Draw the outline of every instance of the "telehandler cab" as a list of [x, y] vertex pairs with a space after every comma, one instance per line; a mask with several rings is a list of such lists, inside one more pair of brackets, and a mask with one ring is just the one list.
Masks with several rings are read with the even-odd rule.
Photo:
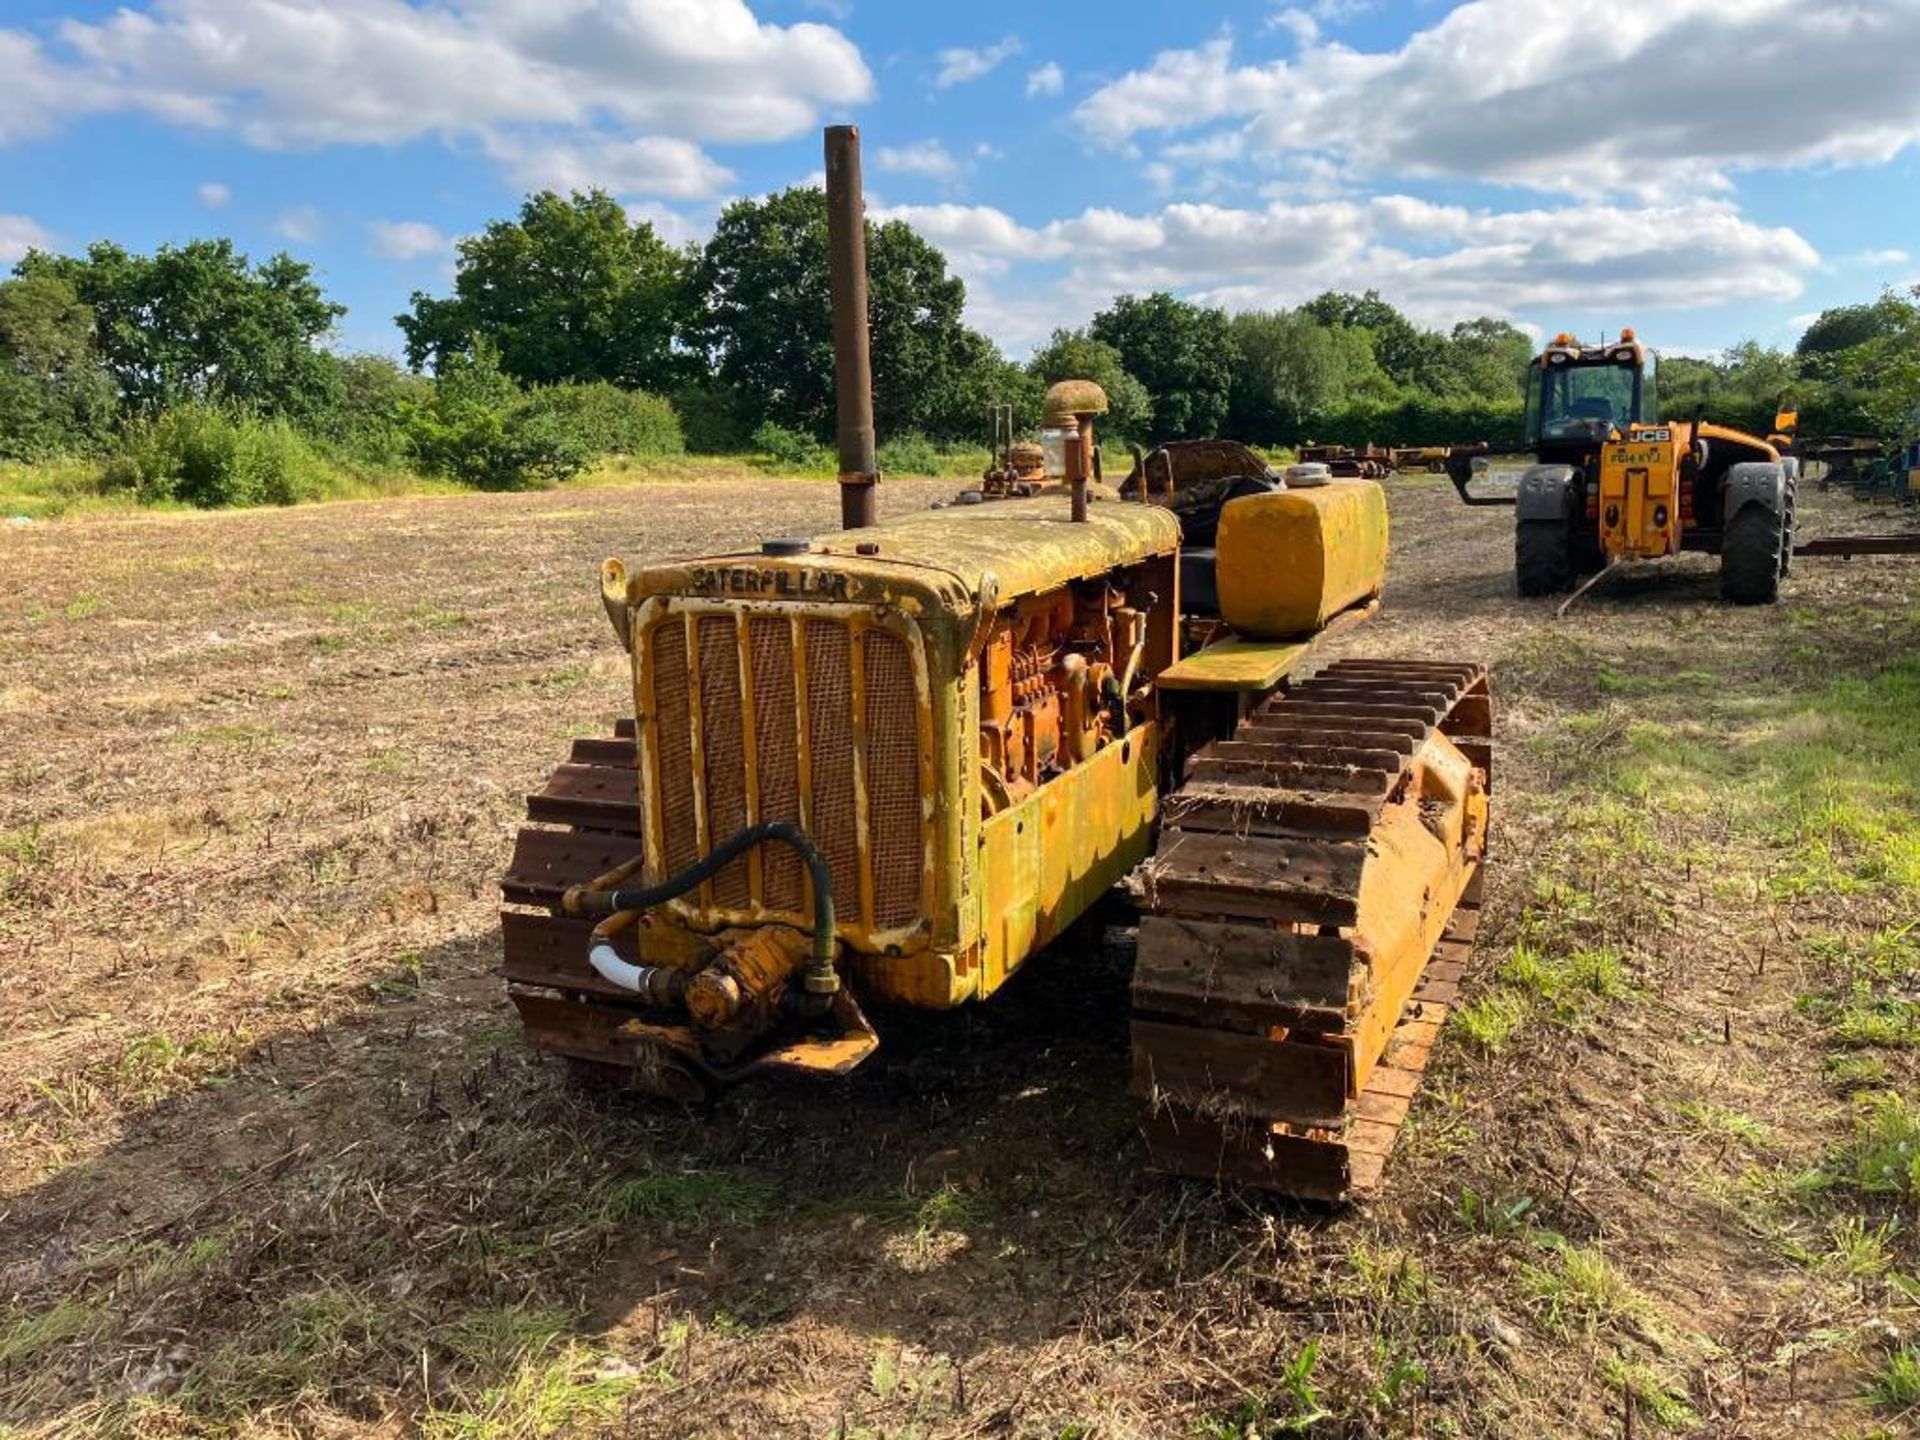
[[1615, 564], [1697, 551], [1721, 556], [1721, 594], [1737, 604], [1772, 603], [1792, 563], [1799, 461], [1789, 453], [1795, 416], [1782, 412], [1766, 439], [1706, 422], [1698, 413], [1687, 423], [1659, 420], [1655, 358], [1629, 328], [1615, 342], [1587, 347], [1563, 332], [1529, 365], [1525, 417], [1527, 441], [1536, 462], [1522, 474], [1513, 493], [1477, 493], [1470, 487], [1489, 468], [1485, 457], [1457, 451], [1448, 459], [1448, 475], [1469, 505], [1514, 505], [1516, 512], [1515, 550], [1518, 593], [1529, 597], [1564, 592]]

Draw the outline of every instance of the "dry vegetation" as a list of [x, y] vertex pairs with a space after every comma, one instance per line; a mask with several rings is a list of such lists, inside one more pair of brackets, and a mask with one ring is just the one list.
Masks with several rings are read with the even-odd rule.
[[[522, 1048], [497, 980], [493, 890], [521, 803], [573, 733], [600, 731], [622, 705], [622, 668], [595, 599], [596, 563], [807, 530], [832, 513], [829, 487], [712, 480], [543, 495], [406, 499], [222, 515], [104, 516], [0, 531], [0, 1432], [28, 1435], [851, 1436], [1898, 1435], [1920, 1414], [1920, 1102], [1920, 803], [1912, 758], [1920, 738], [1920, 571], [1892, 561], [1806, 563], [1777, 610], [1729, 611], [1701, 560], [1612, 585], [1566, 623], [1510, 595], [1507, 517], [1461, 510], [1435, 481], [1394, 486], [1399, 546], [1387, 611], [1355, 649], [1488, 658], [1502, 699], [1499, 860], [1472, 978], [1380, 1204], [1334, 1216], [1143, 1174], [1124, 1091], [1124, 976], [1095, 953], [1049, 956], [989, 1007], [948, 1018], [888, 1017], [884, 1057], [839, 1088], [743, 1091], [700, 1115], [584, 1096]], [[1816, 526], [1859, 526], [1851, 502], [1815, 497]], [[951, 483], [889, 483], [889, 506], [915, 506]]]

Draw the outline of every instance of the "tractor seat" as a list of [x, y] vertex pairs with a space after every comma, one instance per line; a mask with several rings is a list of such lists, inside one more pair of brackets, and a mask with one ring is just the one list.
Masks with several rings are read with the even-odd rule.
[[1180, 594], [1182, 610], [1187, 614], [1205, 617], [1218, 617], [1220, 610], [1217, 581], [1217, 549], [1208, 547], [1195, 549], [1183, 548], [1180, 554]]
[[1281, 481], [1269, 475], [1225, 476], [1199, 483], [1175, 496], [1171, 506], [1180, 520], [1182, 532], [1181, 569], [1182, 610], [1195, 615], [1216, 617], [1219, 613], [1215, 546], [1222, 508], [1234, 499], [1285, 488]]

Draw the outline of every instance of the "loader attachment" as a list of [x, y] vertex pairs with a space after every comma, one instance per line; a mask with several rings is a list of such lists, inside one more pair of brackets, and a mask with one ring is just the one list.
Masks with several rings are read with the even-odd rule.
[[1486, 453], [1487, 447], [1483, 444], [1478, 446], [1459, 446], [1448, 449], [1443, 469], [1464, 504], [1475, 507], [1511, 507], [1516, 504], [1517, 492], [1510, 490], [1490, 492], [1476, 492], [1472, 487], [1477, 482], [1484, 484], [1491, 471], [1491, 465]]

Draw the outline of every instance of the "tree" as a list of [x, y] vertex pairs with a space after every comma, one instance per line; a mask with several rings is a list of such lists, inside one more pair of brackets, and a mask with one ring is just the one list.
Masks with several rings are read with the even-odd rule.
[[432, 383], [382, 354], [354, 354], [335, 358], [336, 400], [313, 427], [318, 437], [338, 453], [368, 463], [397, 466], [407, 463], [411, 455], [409, 417], [432, 397]]
[[1796, 352], [1804, 378], [1801, 409], [1808, 428], [1830, 433], [1867, 432], [1898, 442], [1909, 438], [1916, 427], [1916, 407], [1920, 407], [1920, 387], [1914, 372], [1920, 365], [1920, 286], [1906, 295], [1888, 289], [1873, 303], [1825, 311], [1803, 335]]
[[1834, 376], [1867, 428], [1892, 443], [1905, 443], [1920, 435], [1920, 285], [1904, 297], [1889, 294], [1881, 299], [1890, 314], [1885, 332], [1836, 354]]
[[83, 258], [31, 252], [15, 269], [22, 278], [52, 278], [65, 282], [95, 316], [95, 344], [127, 407], [147, 414], [196, 400], [236, 403], [269, 414], [306, 418], [322, 411], [331, 400], [335, 371], [317, 344], [346, 309], [327, 300], [307, 265], [282, 252], [256, 267], [225, 238], [161, 247], [151, 256], [136, 255], [111, 242], [95, 242]]
[[1237, 437], [1270, 443], [1288, 443], [1304, 438], [1313, 420], [1337, 410], [1391, 401], [1396, 391], [1374, 357], [1370, 335], [1360, 329], [1324, 326], [1303, 310], [1236, 313], [1230, 324], [1235, 356], [1230, 431]]
[[1702, 413], [1707, 421], [1768, 434], [1781, 399], [1797, 405], [1812, 405], [1817, 386], [1803, 378], [1792, 357], [1749, 340], [1731, 347], [1714, 361], [1685, 357], [1661, 357], [1659, 368], [1660, 408], [1666, 418], [1688, 419]]
[[453, 296], [441, 300], [416, 291], [410, 313], [395, 317], [405, 337], [407, 360], [414, 368], [439, 367], [450, 355], [471, 353], [477, 337], [495, 348], [503, 373], [527, 385], [604, 380], [630, 388], [665, 390], [690, 377], [698, 362], [674, 342], [687, 321], [689, 256], [666, 245], [647, 222], [632, 223], [618, 201], [596, 189], [564, 199], [549, 190], [527, 197], [514, 221], [497, 221], [459, 243]]
[[582, 470], [592, 457], [583, 438], [552, 411], [535, 405], [501, 369], [497, 354], [483, 338], [468, 352], [449, 353], [435, 374], [431, 395], [407, 411], [412, 451], [423, 469], [481, 489], [501, 490], [561, 482]]
[[1143, 297], [1122, 295], [1094, 318], [1089, 333], [1118, 352], [1125, 370], [1139, 379], [1152, 399], [1152, 418], [1145, 439], [1153, 442], [1218, 434], [1227, 418], [1231, 389], [1232, 339], [1225, 311], [1184, 302], [1163, 291]]
[[1898, 335], [1912, 324], [1915, 306], [1912, 300], [1888, 289], [1875, 302], [1830, 308], [1824, 311], [1806, 328], [1794, 351], [1801, 361], [1816, 361], [1869, 342]]
[[[694, 286], [701, 308], [701, 333], [718, 378], [738, 396], [753, 424], [769, 420], [819, 436], [830, 434], [834, 416], [833, 362], [828, 279], [827, 212], [822, 190], [796, 186], [761, 200], [742, 200], [725, 209], [697, 265]], [[1001, 362], [992, 344], [963, 325], [964, 283], [948, 273], [944, 256], [903, 222], [867, 226], [870, 332], [876, 425], [882, 437], [907, 433], [976, 434], [984, 427], [984, 413], [968, 413]]]
[[1152, 401], [1144, 386], [1126, 370], [1116, 349], [1082, 330], [1055, 329], [1048, 343], [1029, 360], [1028, 371], [1043, 387], [1072, 378], [1093, 380], [1107, 393], [1110, 409], [1102, 427], [1120, 439], [1144, 438], [1151, 428]]
[[1472, 398], [1500, 402], [1522, 400], [1526, 373], [1535, 351], [1531, 338], [1508, 321], [1490, 317], [1481, 317], [1456, 324], [1447, 339], [1444, 363], [1451, 381], [1450, 391]]
[[1376, 360], [1389, 378], [1400, 387], [1444, 393], [1449, 383], [1444, 364], [1445, 343], [1437, 334], [1419, 329], [1374, 289], [1359, 295], [1342, 292], [1325, 292], [1302, 307], [1309, 317], [1330, 328], [1361, 329], [1370, 335]]
[[33, 459], [92, 447], [105, 436], [115, 414], [115, 389], [93, 346], [94, 316], [68, 283], [49, 274], [0, 282], [0, 458]]

